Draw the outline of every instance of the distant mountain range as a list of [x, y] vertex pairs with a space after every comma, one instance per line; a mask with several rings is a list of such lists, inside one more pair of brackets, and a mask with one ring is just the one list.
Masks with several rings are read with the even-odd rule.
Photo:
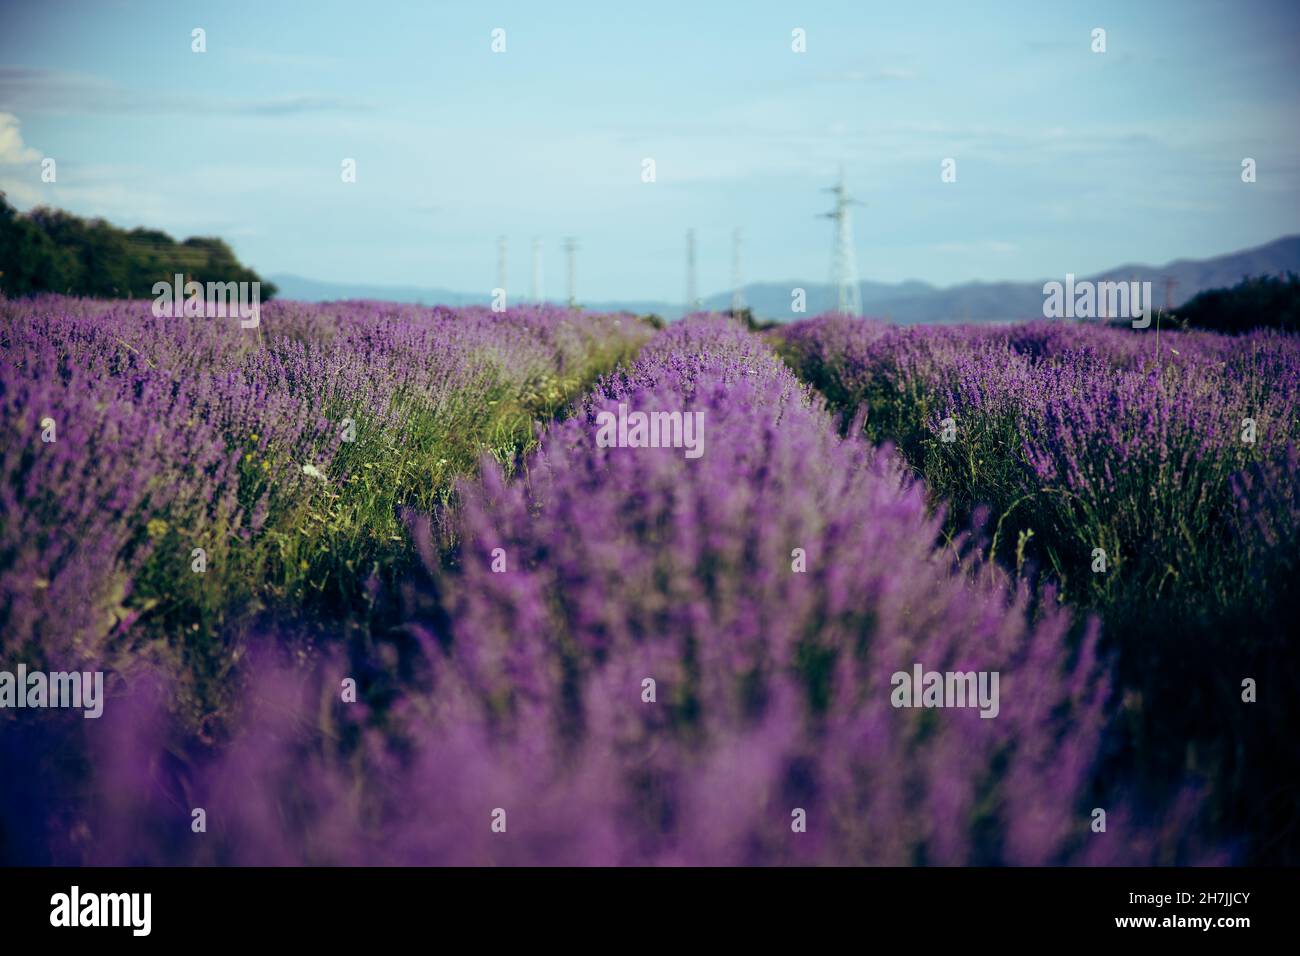
[[[972, 282], [942, 288], [915, 279], [898, 283], [861, 282], [860, 287], [864, 314], [903, 324], [955, 322], [1005, 321], [1041, 317], [1044, 298], [1042, 288], [1045, 281], [1065, 279], [1063, 274], [1032, 282]], [[1175, 308], [1200, 292], [1234, 285], [1245, 277], [1300, 272], [1300, 235], [1284, 237], [1262, 246], [1204, 260], [1180, 259], [1161, 266], [1123, 265], [1079, 279], [1151, 281], [1157, 308], [1165, 304], [1167, 278], [1173, 280], [1172, 304]], [[267, 277], [277, 285], [283, 298], [314, 302], [344, 299], [369, 299], [454, 306], [488, 302], [487, 296], [428, 287], [367, 285], [320, 281], [289, 274], [278, 274]], [[791, 320], [803, 317], [790, 312], [792, 288], [806, 289], [808, 316], [829, 310], [836, 305], [836, 291], [830, 284], [795, 281], [756, 283], [743, 287], [745, 302], [760, 319]], [[681, 302], [620, 300], [582, 303], [588, 310], [654, 313], [671, 320], [680, 317], [685, 310]], [[704, 298], [702, 308], [721, 311], [731, 305], [730, 291]]]

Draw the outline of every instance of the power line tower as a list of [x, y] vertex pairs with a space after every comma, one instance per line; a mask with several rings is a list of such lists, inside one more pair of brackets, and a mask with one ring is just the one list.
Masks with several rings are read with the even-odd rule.
[[845, 186], [842, 166], [837, 185], [824, 190], [832, 193], [835, 197], [835, 208], [821, 217], [831, 219], [835, 224], [835, 232], [831, 263], [831, 284], [837, 288], [837, 311], [856, 316], [861, 314], [861, 295], [858, 283], [851, 219], [851, 206], [864, 205], [848, 195]]
[[699, 307], [699, 301], [697, 289], [695, 230], [692, 228], [687, 230], [686, 237], [686, 298], [685, 302], [687, 311], [696, 311]]
[[542, 259], [542, 246], [540, 238], [534, 237], [532, 241], [532, 277], [530, 293], [531, 300], [536, 303], [540, 303], [544, 298], [543, 268]]
[[731, 308], [733, 312], [738, 312], [745, 307], [741, 261], [742, 232], [740, 228], [734, 228], [732, 238], [733, 251], [732, 258], [732, 291]]
[[1172, 275], [1167, 274], [1162, 276], [1165, 288], [1164, 305], [1164, 309], [1166, 313], [1172, 313], [1173, 291], [1177, 284], [1177, 279]]
[[507, 238], [504, 236], [499, 236], [497, 240], [497, 287], [504, 292], [507, 290]]
[[567, 300], [570, 308], [576, 307], [576, 252], [578, 248], [577, 240], [572, 237], [566, 237], [563, 241], [563, 248], [566, 254], [567, 264]]

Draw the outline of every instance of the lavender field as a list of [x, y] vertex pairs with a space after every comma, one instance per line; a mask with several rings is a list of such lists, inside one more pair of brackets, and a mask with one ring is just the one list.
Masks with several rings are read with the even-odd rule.
[[[542, 306], [495, 312], [368, 303], [268, 305], [256, 330], [225, 319], [154, 319], [147, 304], [48, 297], [0, 301], [0, 650], [9, 668], [105, 673], [102, 714], [5, 709], [0, 723], [0, 858], [8, 863], [175, 864], [1132, 864], [1296, 862], [1295, 650], [1300, 341], [1280, 334], [1137, 333], [1076, 324], [905, 329], [829, 315], [761, 336], [722, 316], [697, 314], [660, 331], [639, 319]], [[698, 453], [597, 436], [626, 409], [698, 418]], [[921, 694], [926, 673], [981, 675], [979, 708]]]
[[1199, 779], [1211, 831], [1234, 835], [1240, 861], [1296, 862], [1300, 846], [1300, 762], [1288, 731], [1300, 718], [1294, 696], [1284, 692], [1251, 699], [1244, 682], [1294, 686], [1300, 674], [1296, 629], [1300, 515], [1297, 452], [1300, 442], [1300, 339], [1263, 330], [1235, 337], [1199, 332], [1146, 332], [1044, 321], [1014, 326], [899, 328], [830, 316], [791, 325], [775, 344], [795, 369], [869, 440], [896, 446], [945, 516], [945, 537], [982, 527], [988, 554], [1020, 579], [1053, 589], [1078, 620], [1098, 620], [1115, 681], [1106, 757], [1096, 772], [1098, 779], [1123, 779], [1149, 798], [1184, 778]]

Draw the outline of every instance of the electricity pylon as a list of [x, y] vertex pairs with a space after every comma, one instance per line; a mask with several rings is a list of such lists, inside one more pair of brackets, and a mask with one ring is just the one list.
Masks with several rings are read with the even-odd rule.
[[733, 312], [738, 312], [745, 307], [744, 299], [741, 260], [742, 231], [737, 227], [733, 232], [732, 279], [732, 290], [731, 308]]
[[567, 237], [562, 241], [567, 260], [567, 279], [568, 304], [571, 309], [576, 306], [576, 252], [578, 247], [577, 240], [572, 237]]
[[831, 263], [831, 283], [837, 289], [837, 312], [857, 316], [861, 314], [861, 295], [858, 283], [851, 219], [851, 206], [864, 205], [848, 195], [844, 183], [843, 169], [841, 167], [838, 184], [825, 190], [835, 195], [835, 208], [821, 217], [834, 220], [835, 232]]
[[497, 242], [497, 250], [498, 254], [497, 258], [498, 288], [505, 292], [507, 289], [507, 238], [504, 236], [499, 236]]
[[700, 304], [697, 289], [696, 258], [695, 233], [694, 229], [688, 229], [686, 236], [686, 297], [685, 304], [688, 312], [697, 310]]
[[532, 244], [532, 280], [530, 292], [530, 297], [533, 302], [540, 303], [544, 297], [542, 253], [542, 244], [539, 238], [534, 237]]

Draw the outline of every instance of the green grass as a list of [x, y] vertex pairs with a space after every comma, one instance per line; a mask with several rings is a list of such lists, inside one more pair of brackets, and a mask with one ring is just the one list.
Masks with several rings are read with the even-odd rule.
[[[271, 447], [259, 453], [257, 434], [228, 436], [229, 447], [245, 449], [239, 464], [239, 507], [246, 515], [268, 490], [269, 504], [263, 526], [253, 534], [237, 534], [230, 515], [197, 500], [148, 522], [142, 535], [153, 549], [118, 616], [141, 615], [115, 650], [124, 662], [146, 655], [182, 675], [179, 708], [198, 724], [210, 713], [224, 711], [236, 692], [234, 676], [242, 639], [248, 631], [285, 625], [289, 630], [361, 637], [394, 624], [393, 592], [414, 561], [414, 550], [402, 516], [405, 508], [427, 513], [454, 503], [455, 482], [476, 472], [483, 453], [510, 467], [535, 445], [537, 426], [559, 415], [602, 374], [633, 358], [643, 337], [629, 336], [591, 345], [578, 365], [562, 373], [552, 370], [515, 383], [502, 376], [436, 407], [420, 393], [403, 394], [397, 403], [400, 430], [373, 423], [343, 399], [321, 411], [341, 429], [344, 418], [355, 420], [355, 441], [342, 444], [327, 473], [318, 478], [300, 475], [303, 450]], [[195, 545], [207, 551], [207, 571], [193, 574], [188, 555]], [[291, 480], [280, 485], [274, 477], [287, 467]]]

